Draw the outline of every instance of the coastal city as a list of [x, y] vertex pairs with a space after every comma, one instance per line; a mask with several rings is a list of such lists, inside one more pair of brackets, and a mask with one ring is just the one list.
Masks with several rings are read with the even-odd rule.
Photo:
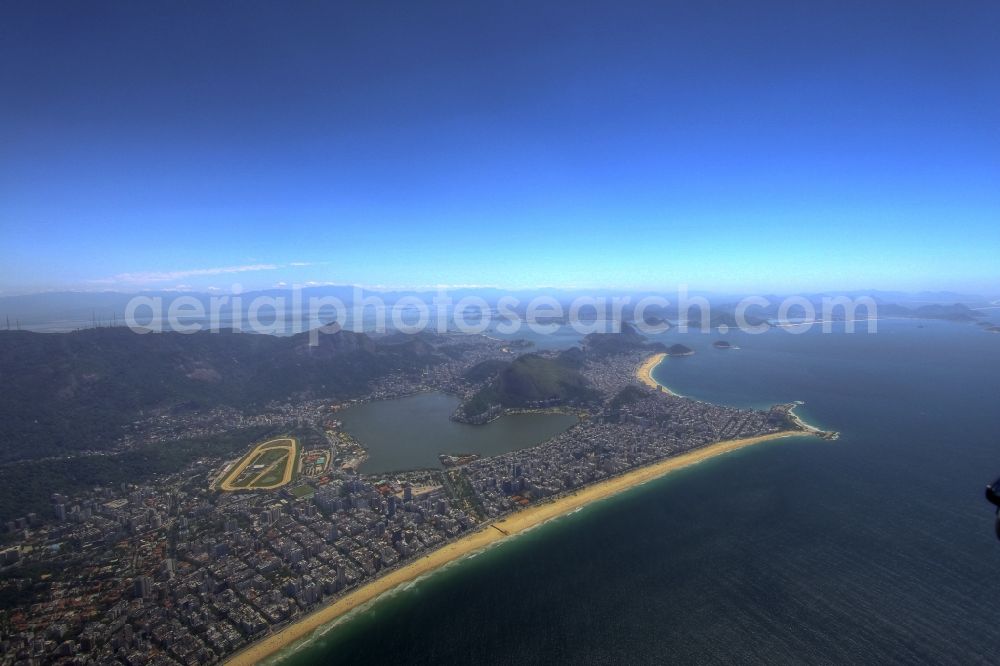
[[524, 358], [524, 347], [482, 336], [446, 336], [428, 343], [451, 352], [418, 373], [393, 373], [372, 382], [366, 395], [343, 402], [312, 400], [275, 404], [255, 415], [222, 408], [171, 418], [158, 415], [136, 423], [119, 445], [126, 448], [143, 439], [166, 443], [181, 436], [206, 435], [265, 427], [276, 436], [247, 442], [243, 454], [228, 459], [210, 455], [154, 481], [103, 486], [73, 497], [54, 493], [49, 514], [33, 513], [8, 522], [0, 562], [0, 593], [6, 601], [0, 620], [0, 664], [208, 664], [237, 657], [306, 617], [441, 549], [483, 529], [507, 533], [496, 521], [640, 469], [717, 443], [807, 433], [788, 404], [761, 411], [737, 409], [676, 396], [649, 379], [649, 361], [666, 355], [634, 340], [618, 353], [592, 353], [600, 339], [568, 352], [539, 352], [529, 355], [538, 362], [577, 368], [592, 398], [531, 400], [517, 408], [494, 405], [495, 416], [518, 410], [554, 409], [575, 415], [577, 423], [542, 444], [489, 457], [442, 455], [448, 466], [385, 474], [365, 473], [365, 444], [343, 430], [339, 413], [365, 401], [387, 400], [424, 391], [441, 391], [469, 400], [497, 380], [473, 373], [485, 363], [511, 363]]
[[984, 665], [1000, 663], [1000, 82], [1000, 0], [501, 2], [180, 2], [5, 0], [0, 10], [0, 666], [653, 666]]

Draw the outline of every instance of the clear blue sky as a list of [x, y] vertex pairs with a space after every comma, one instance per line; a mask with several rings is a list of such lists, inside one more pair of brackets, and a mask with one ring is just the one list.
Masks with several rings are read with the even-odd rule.
[[987, 290], [1000, 282], [1000, 2], [986, 1], [690, 2], [109, 3], [5, 2], [0, 8], [0, 290], [196, 288], [327, 282], [401, 286], [452, 284], [589, 286], [769, 290], [855, 288]]

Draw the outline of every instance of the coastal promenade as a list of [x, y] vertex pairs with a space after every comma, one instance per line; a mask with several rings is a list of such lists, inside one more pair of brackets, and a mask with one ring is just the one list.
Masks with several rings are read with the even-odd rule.
[[663, 476], [672, 471], [695, 464], [710, 458], [766, 441], [811, 434], [795, 431], [785, 431], [753, 437], [719, 442], [636, 469], [521, 510], [502, 519], [483, 524], [477, 530], [442, 547], [359, 588], [292, 624], [260, 640], [229, 658], [226, 663], [232, 666], [250, 666], [309, 636], [318, 629], [350, 611], [371, 601], [401, 585], [428, 574], [451, 562], [478, 551], [531, 528], [574, 511], [589, 504], [615, 495]]

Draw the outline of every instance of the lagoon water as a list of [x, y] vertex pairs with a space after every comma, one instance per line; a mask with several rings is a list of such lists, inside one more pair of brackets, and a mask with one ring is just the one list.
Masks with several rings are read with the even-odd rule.
[[969, 325], [940, 322], [886, 321], [877, 335], [770, 332], [759, 336], [728, 334], [740, 350], [722, 351], [710, 347], [717, 335], [664, 336], [696, 348], [695, 356], [666, 360], [656, 377], [687, 396], [746, 407], [802, 399], [804, 417], [843, 434], [835, 443], [802, 438], [769, 442], [708, 461], [584, 509], [451, 566], [352, 615], [322, 635], [284, 655], [281, 663], [535, 664], [568, 663], [995, 663], [1000, 651], [1000, 544], [994, 535], [993, 512], [983, 498], [983, 486], [1000, 472], [1000, 337]]
[[448, 419], [460, 403], [457, 397], [437, 392], [428, 392], [393, 400], [375, 401], [353, 407], [339, 414], [346, 430], [367, 448], [369, 456], [359, 470], [363, 473], [376, 473], [425, 468], [440, 468], [439, 454], [476, 453], [486, 457], [536, 445], [567, 429], [577, 421], [572, 415], [536, 413], [508, 415], [482, 426], [458, 423]]

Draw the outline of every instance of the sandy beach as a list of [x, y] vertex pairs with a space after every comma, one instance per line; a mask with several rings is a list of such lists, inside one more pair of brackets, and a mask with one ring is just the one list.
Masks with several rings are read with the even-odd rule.
[[716, 456], [769, 440], [806, 434], [799, 432], [781, 432], [749, 438], [719, 442], [640, 468], [525, 509], [503, 519], [484, 525], [474, 532], [362, 586], [331, 604], [316, 611], [283, 629], [256, 642], [229, 658], [225, 663], [236, 666], [251, 665], [271, 656], [291, 644], [312, 634], [315, 630], [358, 607], [401, 585], [433, 571], [452, 561], [485, 548], [499, 541], [594, 502], [614, 495], [662, 476], [674, 470], [691, 465]]
[[653, 369], [659, 365], [668, 355], [665, 353], [657, 353], [645, 360], [639, 367], [636, 372], [636, 377], [644, 384], [654, 389], [659, 389], [662, 387], [663, 392], [673, 396], [682, 397], [671, 389], [657, 382], [652, 376]]
[[839, 433], [832, 431], [825, 431], [805, 421], [795, 412], [795, 408], [793, 406], [789, 411], [789, 417], [793, 424], [802, 429], [808, 434], [816, 435], [825, 439], [834, 440], [839, 437]]

